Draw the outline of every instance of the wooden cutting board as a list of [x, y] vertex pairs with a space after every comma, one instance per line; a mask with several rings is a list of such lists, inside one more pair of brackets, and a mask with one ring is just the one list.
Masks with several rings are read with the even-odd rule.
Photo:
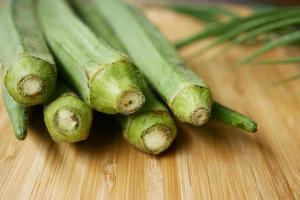
[[[213, 91], [214, 98], [220, 102], [251, 116], [258, 122], [259, 131], [255, 134], [247, 133], [212, 122], [202, 127], [198, 128], [178, 122], [178, 137], [171, 149], [160, 156], [155, 157], [142, 153], [126, 143], [113, 120], [102, 116], [97, 116], [90, 137], [87, 141], [77, 144], [61, 144], [53, 142], [46, 131], [42, 118], [41, 109], [37, 109], [32, 115], [30, 129], [28, 137], [25, 141], [19, 143], [14, 137], [1, 100], [0, 114], [0, 200], [27, 199], [125, 199], [136, 200], [147, 199], [151, 200], [166, 199], [280, 199], [300, 199], [300, 97], [299, 80], [275, 87], [272, 83], [299, 72], [299, 65], [257, 66], [249, 66], [238, 68], [232, 68], [235, 61], [250, 52], [254, 47], [236, 47], [218, 55], [213, 51], [189, 61], [189, 66], [206, 79]], [[191, 18], [168, 11], [157, 9], [148, 9], [149, 18], [173, 41], [185, 37], [201, 29], [201, 25]], [[296, 51], [285, 49], [279, 49], [266, 55], [265, 58], [279, 58], [292, 54]], [[202, 44], [197, 44], [180, 52], [184, 58], [189, 57]]]

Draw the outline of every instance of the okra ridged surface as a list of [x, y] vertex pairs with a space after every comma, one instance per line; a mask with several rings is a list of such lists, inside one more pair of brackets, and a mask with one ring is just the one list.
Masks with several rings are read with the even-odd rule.
[[[129, 116], [118, 115], [117, 120], [121, 125], [124, 138], [131, 144], [142, 151], [152, 154], [159, 154], [166, 150], [172, 143], [176, 137], [177, 129], [171, 114], [163, 103], [160, 102], [151, 90], [143, 77], [142, 76], [139, 83], [146, 98], [145, 104], [141, 110]], [[108, 44], [122, 52], [126, 52], [123, 46], [103, 17], [98, 11], [94, 2], [89, 2], [82, 0], [73, 0], [73, 6], [79, 15], [83, 20], [94, 32], [98, 36], [104, 39]]]
[[[209, 119], [212, 105], [212, 97], [210, 89], [204, 81], [185, 66], [179, 57], [174, 58], [168, 57], [168, 53], [172, 54], [177, 51], [170, 46], [166, 40], [156, 28], [152, 26], [150, 22], [137, 12], [133, 12], [131, 8], [124, 2], [113, 0], [108, 1], [104, 0], [97, 0], [97, 7], [102, 13], [113, 29], [116, 34], [123, 44], [129, 54], [133, 59], [137, 66], [157, 92], [164, 100], [173, 112], [181, 121], [190, 123], [198, 126], [203, 124]], [[169, 46], [166, 51], [161, 48], [165, 46]]]
[[6, 0], [1, 7], [0, 16], [0, 61], [3, 66], [4, 76], [4, 82], [8, 92], [13, 98], [17, 102], [21, 104], [30, 106], [33, 105], [41, 104], [49, 99], [56, 85], [56, 70], [53, 58], [52, 57], [44, 40], [35, 15], [34, 16], [33, 0]]
[[77, 142], [84, 140], [88, 137], [90, 129], [92, 122], [92, 109], [88, 106], [69, 88], [60, 81], [60, 85], [54, 98], [49, 104], [44, 107], [44, 120], [47, 128], [51, 136], [55, 141], [62, 142], [72, 143]]
[[[123, 52], [126, 52], [125, 48], [120, 41], [112, 28], [101, 12], [101, 10], [97, 9], [95, 5], [96, 3], [95, 1], [91, 2], [87, 2], [83, 0], [75, 0], [74, 3], [74, 7], [80, 16], [91, 28], [95, 33], [101, 37], [115, 48]], [[256, 122], [250, 118], [242, 114], [227, 107], [216, 102], [213, 102], [212, 109], [211, 118], [214, 120], [230, 126], [242, 129], [249, 132], [256, 132], [257, 126]], [[135, 8], [129, 7], [130, 11], [137, 16], [138, 19], [143, 23], [145, 27], [145, 31], [149, 34], [153, 33], [153, 36], [150, 38], [155, 38], [156, 44], [160, 47], [159, 49], [166, 59], [167, 59], [171, 62], [175, 61], [179, 63], [182, 62], [173, 46], [165, 39], [159, 34], [155, 34], [159, 31], [152, 27], [152, 25], [145, 25], [150, 23], [144, 20], [146, 20]], [[155, 111], [155, 109], [152, 110]]]
[[145, 101], [144, 96], [138, 84], [138, 80], [140, 77], [140, 73], [128, 58], [127, 56], [113, 49], [100, 39], [98, 39], [80, 19], [76, 17], [66, 2], [61, 0], [38, 0], [37, 8], [39, 17], [47, 40], [62, 66], [60, 68], [61, 72], [76, 91], [84, 100], [88, 104], [98, 111], [110, 114], [114, 114], [118, 113], [125, 114], [130, 114], [135, 112], [141, 108]]
[[23, 140], [26, 138], [27, 134], [28, 127], [29, 113], [29, 108], [19, 104], [20, 103], [15, 102], [13, 98], [8, 94], [7, 90], [3, 87], [2, 91], [3, 101], [7, 112], [9, 117], [10, 122], [14, 132], [15, 136], [18, 140]]

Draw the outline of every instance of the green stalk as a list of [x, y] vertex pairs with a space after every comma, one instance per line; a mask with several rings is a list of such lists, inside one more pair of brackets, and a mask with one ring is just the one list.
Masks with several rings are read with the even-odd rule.
[[39, 0], [37, 6], [40, 19], [46, 37], [48, 42], [62, 66], [60, 69], [62, 73], [71, 84], [84, 101], [98, 111], [110, 114], [120, 113], [123, 114], [132, 114], [141, 108], [145, 101], [145, 98], [138, 85], [138, 80], [140, 76], [138, 71], [127, 56], [113, 49], [100, 39], [100, 40], [76, 17], [65, 1], [59, 0]]
[[[205, 39], [209, 37], [218, 36], [220, 35], [220, 37], [212, 43], [205, 47], [207, 49], [220, 44], [237, 36], [241, 31], [245, 31], [250, 30], [262, 24], [266, 24], [270, 22], [279, 20], [283, 17], [284, 18], [289, 16], [291, 11], [293, 16], [299, 12], [299, 7], [289, 7], [285, 8], [270, 8], [259, 11], [249, 16], [245, 17], [234, 18], [228, 22], [222, 23], [221, 22], [207, 27], [206, 29], [187, 38], [177, 42], [175, 45], [177, 48], [181, 48], [191, 44], [198, 41]], [[200, 49], [203, 51], [205, 50]]]
[[239, 17], [239, 15], [233, 12], [228, 9], [217, 6], [201, 5], [190, 5], [176, 4], [172, 4], [168, 7], [177, 12], [179, 12], [185, 14], [190, 15], [202, 21], [211, 23], [212, 22], [220, 22], [220, 21], [224, 20], [224, 17], [234, 18]]
[[264, 17], [256, 18], [246, 21], [246, 20], [242, 23], [230, 30], [227, 30], [227, 32], [221, 35], [216, 39], [212, 42], [203, 48], [202, 47], [201, 52], [207, 52], [207, 50], [223, 43], [227, 41], [231, 40], [235, 38], [242, 33], [252, 30], [256, 28], [261, 28], [259, 27], [267, 25], [270, 23], [275, 22], [279, 20], [287, 19], [291, 17], [297, 17], [299, 14], [300, 10], [299, 8], [297, 9], [292, 9], [291, 11], [287, 12], [279, 12], [272, 15], [268, 15]]
[[27, 135], [28, 123], [28, 117], [29, 119], [28, 112], [28, 107], [21, 105], [14, 101], [14, 100], [8, 93], [5, 87], [3, 87], [3, 99], [5, 107], [9, 116], [10, 121], [15, 135], [18, 140], [23, 140], [25, 139]]
[[[121, 41], [126, 49], [133, 59], [138, 67], [157, 92], [169, 106], [173, 112], [181, 121], [193, 124], [199, 126], [206, 122], [209, 118], [212, 104], [212, 96], [210, 90], [204, 81], [191, 71], [185, 67], [183, 62], [178, 56], [174, 59], [169, 59], [168, 54], [176, 54], [176, 51], [148, 20], [141, 15], [134, 12], [125, 4], [116, 0], [107, 1], [103, 0], [97, 1], [97, 7], [112, 27], [117, 36]], [[163, 49], [165, 45], [168, 49]]]
[[[121, 42], [116, 36], [116, 35], [99, 10], [96, 10], [95, 6], [93, 2], [88, 3], [83, 0], [75, 0], [75, 7], [80, 16], [91, 28], [96, 34], [100, 36], [104, 39], [110, 44], [114, 43], [114, 48], [118, 49], [122, 51], [127, 52], [126, 51]], [[255, 132], [256, 130], [256, 123], [248, 117], [241, 114], [226, 107], [215, 102], [212, 109], [212, 119], [213, 119], [231, 126], [241, 128], [246, 131]], [[173, 60], [178, 59], [178, 54], [174, 51], [169, 51], [170, 47], [168, 43], [163, 42], [161, 45], [161, 49], [166, 59]], [[146, 103], [157, 101], [153, 95], [148, 96], [149, 92], [145, 92], [147, 99], [145, 106], [143, 109], [147, 109], [148, 104]], [[123, 127], [127, 127], [125, 122], [127, 122], [125, 118], [123, 118]], [[151, 112], [155, 112], [156, 108], [152, 106], [153, 111]], [[156, 42], [162, 42], [159, 38]], [[148, 114], [151, 115], [151, 113]]]
[[250, 31], [241, 37], [234, 41], [233, 40], [234, 45], [236, 45], [244, 43], [252, 40], [259, 36], [261, 34], [263, 34], [277, 29], [284, 28], [291, 25], [299, 25], [300, 21], [300, 17], [292, 17], [290, 18], [277, 21], [274, 22], [258, 28]]
[[267, 65], [282, 64], [290, 64], [299, 63], [300, 61], [300, 57], [289, 57], [289, 58], [274, 60], [260, 60], [252, 63], [256, 64]]
[[280, 37], [275, 40], [268, 42], [258, 49], [251, 53], [246, 57], [239, 62], [241, 64], [245, 64], [249, 63], [264, 53], [273, 49], [280, 46], [289, 44], [300, 41], [300, 31], [295, 31], [284, 35]]
[[[171, 115], [165, 105], [158, 100], [152, 92], [144, 79], [142, 77], [140, 85], [146, 98], [146, 102], [142, 109], [132, 115], [127, 116], [119, 115], [117, 119], [121, 126], [124, 138], [131, 144], [142, 151], [152, 154], [159, 154], [168, 148], [176, 137], [176, 127]], [[96, 35], [100, 36], [114, 48], [119, 50], [125, 53], [125, 49], [118, 39], [107, 22], [92, 2], [87, 2], [84, 0], [72, 1], [77, 12], [83, 20], [89, 25]]]
[[60, 81], [60, 85], [57, 90], [57, 94], [53, 101], [44, 107], [44, 120], [47, 128], [51, 136], [55, 141], [62, 142], [72, 143], [77, 142], [84, 140], [88, 137], [90, 128], [92, 123], [92, 109], [88, 106], [69, 88]]
[[2, 63], [4, 72], [4, 82], [8, 92], [13, 98], [17, 102], [24, 105], [35, 105], [40, 104], [48, 100], [54, 90], [56, 81], [56, 71], [53, 59], [49, 51], [37, 24], [34, 13], [32, 0], [6, 0], [1, 8], [0, 15], [0, 62]]

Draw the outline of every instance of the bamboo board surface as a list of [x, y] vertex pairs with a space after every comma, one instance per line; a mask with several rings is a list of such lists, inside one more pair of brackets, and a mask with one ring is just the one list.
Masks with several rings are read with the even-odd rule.
[[[97, 115], [90, 137], [87, 141], [75, 145], [54, 143], [49, 137], [42, 120], [41, 108], [33, 112], [28, 138], [22, 142], [17, 141], [13, 134], [1, 100], [0, 105], [0, 199], [6, 200], [21, 199], [125, 199], [136, 200], [147, 199], [151, 200], [166, 199], [279, 199], [300, 199], [300, 136], [299, 119], [300, 109], [299, 80], [275, 87], [271, 83], [299, 72], [299, 66], [295, 65], [277, 66], [256, 66], [237, 68], [232, 67], [235, 60], [245, 55], [253, 49], [252, 47], [238, 47], [224, 53], [220, 56], [215, 56], [211, 53], [197, 58], [189, 62], [189, 66], [204, 77], [212, 88], [215, 99], [254, 118], [258, 122], [259, 130], [257, 134], [250, 134], [212, 122], [202, 127], [198, 128], [178, 122], [178, 137], [171, 149], [160, 156], [156, 157], [141, 153], [125, 142], [112, 119]], [[201, 25], [193, 19], [164, 10], [154, 9], [149, 9], [147, 13], [151, 19], [167, 36], [172, 41], [187, 36], [200, 29]], [[279, 49], [266, 55], [265, 58], [283, 57], [294, 52], [287, 49]], [[183, 57], [187, 57], [201, 44], [185, 49], [181, 52]]]

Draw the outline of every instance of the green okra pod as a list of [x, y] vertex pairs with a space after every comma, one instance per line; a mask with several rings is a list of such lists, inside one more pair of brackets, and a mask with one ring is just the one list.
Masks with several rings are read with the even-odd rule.
[[[95, 33], [101, 37], [115, 48], [121, 51], [126, 52], [125, 48], [120, 41], [112, 28], [104, 17], [101, 11], [97, 10], [94, 2], [87, 2], [83, 0], [75, 0], [74, 6], [76, 10], [80, 16], [91, 28]], [[214, 102], [212, 106], [212, 111], [211, 118], [217, 121], [234, 127], [242, 129], [249, 132], [255, 132], [257, 129], [257, 125], [255, 121], [248, 117], [238, 112], [224, 106], [216, 102]], [[167, 41], [160, 36], [156, 38], [156, 41], [160, 47], [159, 49], [166, 59], [169, 59], [171, 63], [171, 61], [178, 60], [180, 59], [178, 55], [174, 49]], [[155, 35], [158, 31], [148, 27], [147, 31], [154, 33]], [[136, 11], [132, 10], [136, 15], [138, 15]], [[152, 99], [148, 101], [153, 101]]]
[[49, 104], [44, 107], [44, 120], [47, 128], [51, 136], [55, 141], [62, 142], [72, 143], [77, 142], [84, 140], [88, 137], [90, 128], [92, 123], [92, 109], [83, 102], [70, 88], [60, 81], [59, 83], [60, 85], [54, 98]]
[[35, 105], [43, 103], [49, 99], [55, 87], [56, 81], [56, 70], [52, 56], [49, 51], [37, 24], [34, 14], [33, 1], [31, 0], [6, 0], [1, 7], [0, 14], [0, 61], [3, 66], [4, 76], [4, 83], [8, 92], [17, 103], [25, 105]]
[[7, 92], [5, 87], [4, 86], [2, 92], [3, 97], [3, 101], [9, 117], [13, 130], [15, 135], [18, 140], [23, 140], [27, 137], [28, 121], [29, 116], [28, 110], [29, 108], [19, 104], [16, 102], [14, 100]]
[[153, 87], [168, 105], [172, 111], [181, 121], [190, 123], [198, 126], [203, 124], [209, 119], [212, 103], [212, 97], [211, 92], [206, 83], [199, 77], [186, 67], [183, 62], [179, 57], [170, 57], [169, 54], [177, 54], [173, 46], [172, 47], [157, 29], [141, 14], [121, 1], [115, 0], [105, 1], [107, 0], [97, 0], [97, 8], [103, 15], [113, 29], [118, 38], [119, 38], [129, 54], [133, 59], [135, 63]]
[[[117, 119], [121, 126], [124, 138], [130, 143], [142, 151], [152, 154], [159, 154], [168, 148], [174, 140], [177, 132], [175, 124], [170, 113], [164, 104], [159, 101], [152, 92], [143, 77], [141, 77], [140, 84], [142, 90], [145, 95], [146, 99], [145, 105], [137, 112], [129, 116], [119, 115]], [[93, 2], [87, 2], [83, 0], [77, 0], [73, 2], [74, 7], [84, 22], [88, 24], [94, 32], [97, 35], [101, 37], [110, 45], [114, 48], [119, 50], [125, 52], [124, 48], [117, 37], [115, 37], [114, 33], [101, 14], [97, 10]]]
[[141, 80], [141, 86], [147, 100], [145, 104], [142, 109], [138, 112], [128, 116], [118, 116], [118, 120], [122, 128], [124, 137], [128, 142], [136, 147], [141, 150], [148, 153], [156, 155], [166, 150], [172, 143], [176, 137], [177, 129], [172, 117], [165, 105], [160, 102], [154, 95], [147, 85], [145, 80]]
[[135, 112], [141, 108], [145, 101], [144, 96], [138, 85], [138, 80], [140, 76], [139, 72], [126, 55], [119, 52], [113, 49], [100, 39], [98, 39], [80, 19], [76, 17], [66, 2], [62, 0], [38, 0], [37, 8], [39, 16], [46, 38], [48, 42], [62, 66], [59, 68], [69, 82], [84, 101], [98, 111], [110, 114], [114, 114], [118, 113], [125, 114], [130, 114]]

